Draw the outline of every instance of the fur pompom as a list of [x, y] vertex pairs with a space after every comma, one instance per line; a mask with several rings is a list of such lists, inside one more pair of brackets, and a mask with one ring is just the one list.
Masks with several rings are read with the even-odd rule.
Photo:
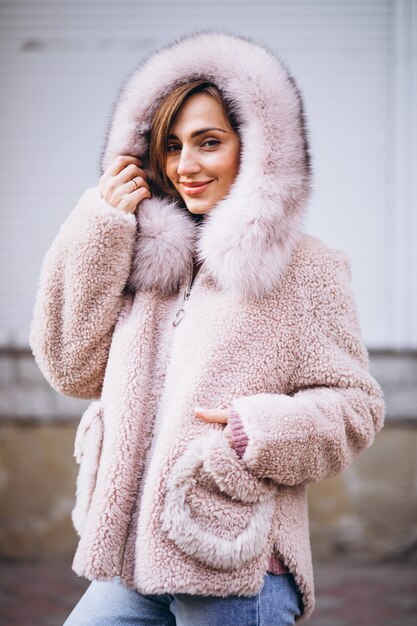
[[190, 261], [194, 250], [196, 229], [191, 218], [174, 202], [155, 197], [141, 201], [137, 210], [137, 220], [138, 226], [131, 272], [127, 284], [128, 289], [145, 290], [155, 288], [162, 293], [167, 295], [177, 290], [181, 282], [190, 270]]

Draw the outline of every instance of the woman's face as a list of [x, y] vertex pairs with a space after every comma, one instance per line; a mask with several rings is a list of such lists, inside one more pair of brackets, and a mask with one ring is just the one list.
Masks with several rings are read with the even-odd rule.
[[[198, 93], [189, 96], [178, 111], [171, 126], [168, 139], [166, 167], [166, 174], [181, 196], [190, 212], [196, 214], [206, 213], [226, 195], [238, 172], [240, 156], [240, 142], [238, 134], [226, 123], [221, 106], [213, 97], [206, 93]], [[209, 183], [202, 186], [196, 186], [196, 183]]]

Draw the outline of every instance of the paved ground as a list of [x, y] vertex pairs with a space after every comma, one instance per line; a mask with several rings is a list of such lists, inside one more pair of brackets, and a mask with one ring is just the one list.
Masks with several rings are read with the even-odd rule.
[[[315, 613], [307, 623], [311, 626], [417, 626], [417, 564], [405, 564], [395, 563], [371, 565], [319, 563], [315, 562], [315, 578], [317, 602]], [[70, 567], [70, 562], [20, 563], [1, 561], [0, 566], [0, 626], [61, 626], [90, 582], [77, 577]]]

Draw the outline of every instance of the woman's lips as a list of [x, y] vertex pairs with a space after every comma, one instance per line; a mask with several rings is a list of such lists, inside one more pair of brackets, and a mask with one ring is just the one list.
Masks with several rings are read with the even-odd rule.
[[200, 185], [191, 187], [183, 183], [182, 184], [185, 193], [188, 195], [192, 196], [197, 195], [201, 193], [206, 190], [208, 186], [212, 181], [208, 181], [207, 183]]

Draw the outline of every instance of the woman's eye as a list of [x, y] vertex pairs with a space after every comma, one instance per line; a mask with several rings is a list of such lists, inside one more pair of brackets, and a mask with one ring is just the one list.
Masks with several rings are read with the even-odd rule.
[[219, 140], [211, 139], [213, 140], [208, 140], [201, 145], [205, 145], [210, 143], [216, 145], [220, 143], [220, 141]]
[[[221, 143], [220, 141], [215, 139], [210, 139], [212, 140], [207, 140], [202, 144], [200, 145], [204, 146], [208, 145], [208, 147], [215, 147], [216, 145]], [[180, 150], [180, 146], [176, 144], [171, 144], [167, 146], [167, 153], [171, 153], [177, 150]]]

